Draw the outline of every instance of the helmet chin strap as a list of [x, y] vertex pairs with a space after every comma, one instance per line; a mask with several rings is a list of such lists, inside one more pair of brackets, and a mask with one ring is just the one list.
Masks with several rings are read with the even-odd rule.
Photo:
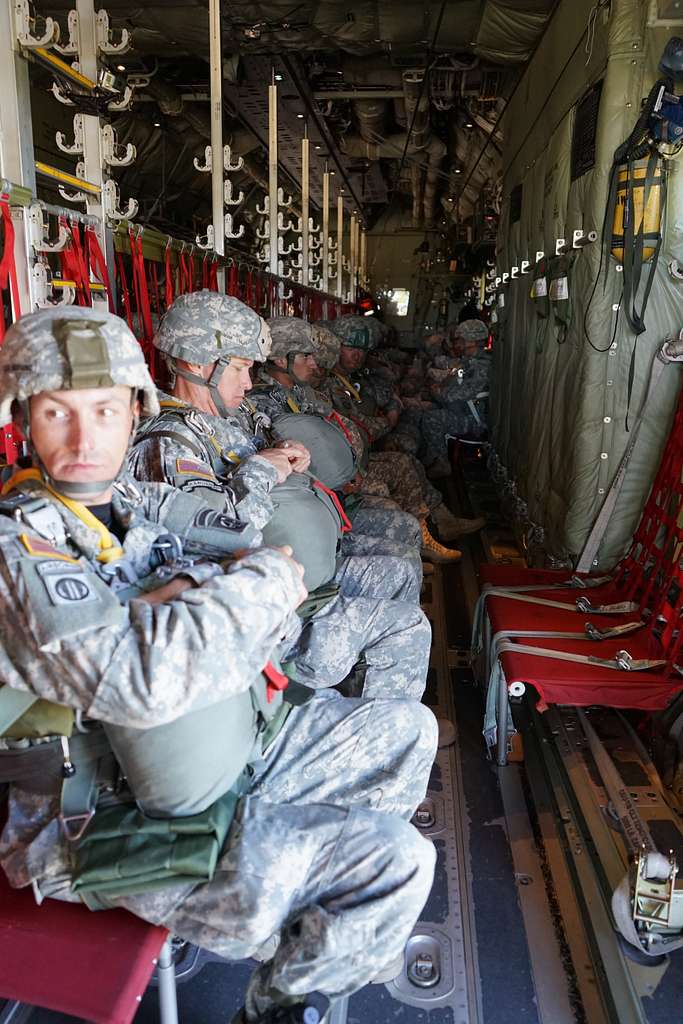
[[294, 361], [298, 353], [288, 353], [287, 358], [287, 366], [285, 370], [270, 359], [266, 361], [266, 366], [280, 372], [286, 372], [291, 377], [293, 381], [303, 386], [307, 382], [298, 377], [294, 370]]
[[230, 356], [224, 356], [217, 360], [208, 379], [180, 367], [175, 362], [173, 372], [184, 379], [209, 389], [214, 405], [221, 417], [228, 417], [231, 413], [220, 394], [219, 389], [220, 380], [225, 369], [230, 362]]

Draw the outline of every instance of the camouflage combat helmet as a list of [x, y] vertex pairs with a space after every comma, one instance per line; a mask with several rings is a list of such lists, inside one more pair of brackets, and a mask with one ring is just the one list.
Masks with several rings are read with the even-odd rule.
[[[0, 426], [11, 422], [13, 402], [19, 402], [24, 414], [24, 431], [30, 445], [30, 397], [45, 391], [50, 391], [127, 386], [141, 394], [144, 415], [153, 416], [160, 412], [156, 391], [139, 344], [123, 319], [113, 314], [84, 307], [68, 306], [31, 312], [9, 328], [0, 352]], [[83, 485], [50, 479], [34, 452], [34, 459], [45, 479], [68, 497], [92, 491], [93, 482]], [[102, 481], [102, 490], [114, 481]]]
[[[164, 315], [154, 339], [154, 346], [167, 357], [173, 373], [194, 383], [208, 388], [219, 414], [226, 417], [229, 413], [218, 391], [221, 375], [232, 357], [264, 362], [270, 352], [271, 342], [270, 329], [261, 316], [236, 298], [207, 290], [202, 290], [177, 297]], [[203, 366], [215, 365], [209, 380], [176, 365], [178, 360]]]
[[332, 370], [338, 363], [341, 346], [341, 340], [329, 329], [328, 322], [319, 321], [311, 325], [313, 336], [315, 361], [321, 369]]
[[293, 370], [293, 362], [297, 354], [314, 354], [315, 346], [311, 324], [298, 317], [288, 316], [270, 318], [267, 323], [271, 333], [272, 343], [269, 360], [278, 359], [283, 359], [287, 361], [287, 373], [296, 380], [300, 380]]
[[324, 323], [340, 340], [342, 345], [369, 351], [376, 346], [376, 340], [372, 329], [365, 318], [357, 315], [348, 315]]
[[482, 321], [478, 319], [468, 319], [457, 325], [453, 332], [453, 340], [460, 339], [468, 343], [482, 344], [488, 340], [489, 330], [486, 324]]

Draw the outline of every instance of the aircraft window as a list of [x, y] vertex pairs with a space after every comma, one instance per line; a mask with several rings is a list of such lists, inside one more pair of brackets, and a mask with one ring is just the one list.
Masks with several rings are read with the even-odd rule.
[[388, 294], [389, 303], [387, 312], [391, 315], [398, 316], [407, 316], [410, 302], [410, 290], [402, 288], [392, 289]]

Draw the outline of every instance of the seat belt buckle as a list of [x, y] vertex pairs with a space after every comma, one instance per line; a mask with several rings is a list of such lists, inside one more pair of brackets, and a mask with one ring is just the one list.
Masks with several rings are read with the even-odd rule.
[[282, 692], [287, 689], [289, 682], [288, 677], [277, 669], [271, 662], [267, 662], [262, 671], [267, 681], [266, 694], [267, 703], [271, 703], [273, 698], [278, 692]]

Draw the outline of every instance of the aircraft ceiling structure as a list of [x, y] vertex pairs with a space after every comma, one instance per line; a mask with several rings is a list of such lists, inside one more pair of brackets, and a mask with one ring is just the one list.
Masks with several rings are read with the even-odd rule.
[[[314, 214], [321, 206], [324, 165], [334, 172], [334, 198], [342, 188], [347, 213], [358, 211], [369, 227], [392, 203], [404, 207], [413, 227], [437, 228], [461, 239], [458, 229], [467, 222], [491, 220], [499, 211], [501, 134], [495, 127], [522, 68], [536, 48], [558, 0], [450, 0], [421, 4], [399, 0], [317, 0], [257, 3], [224, 1], [222, 13], [225, 137], [245, 165], [232, 182], [247, 195], [240, 213], [248, 231], [238, 245], [252, 252], [260, 222], [258, 209], [267, 180], [267, 85], [274, 74], [279, 84], [280, 177], [296, 211], [303, 128], [311, 140], [311, 202]], [[132, 107], [115, 120], [120, 143], [134, 142], [142, 158], [121, 175], [121, 190], [139, 198], [141, 221], [192, 238], [210, 219], [209, 181], [192, 166], [209, 142], [208, 4], [171, 1], [141, 6], [123, 0], [109, 0], [106, 7], [113, 30], [129, 29], [133, 47], [124, 55], [110, 57], [111, 68], [136, 84]], [[37, 148], [59, 166], [54, 140], [55, 119], [69, 126], [70, 112], [45, 95], [48, 78], [36, 67], [34, 81], [38, 88], [34, 129]], [[38, 3], [36, 10], [59, 19], [64, 39], [70, 2]]]

